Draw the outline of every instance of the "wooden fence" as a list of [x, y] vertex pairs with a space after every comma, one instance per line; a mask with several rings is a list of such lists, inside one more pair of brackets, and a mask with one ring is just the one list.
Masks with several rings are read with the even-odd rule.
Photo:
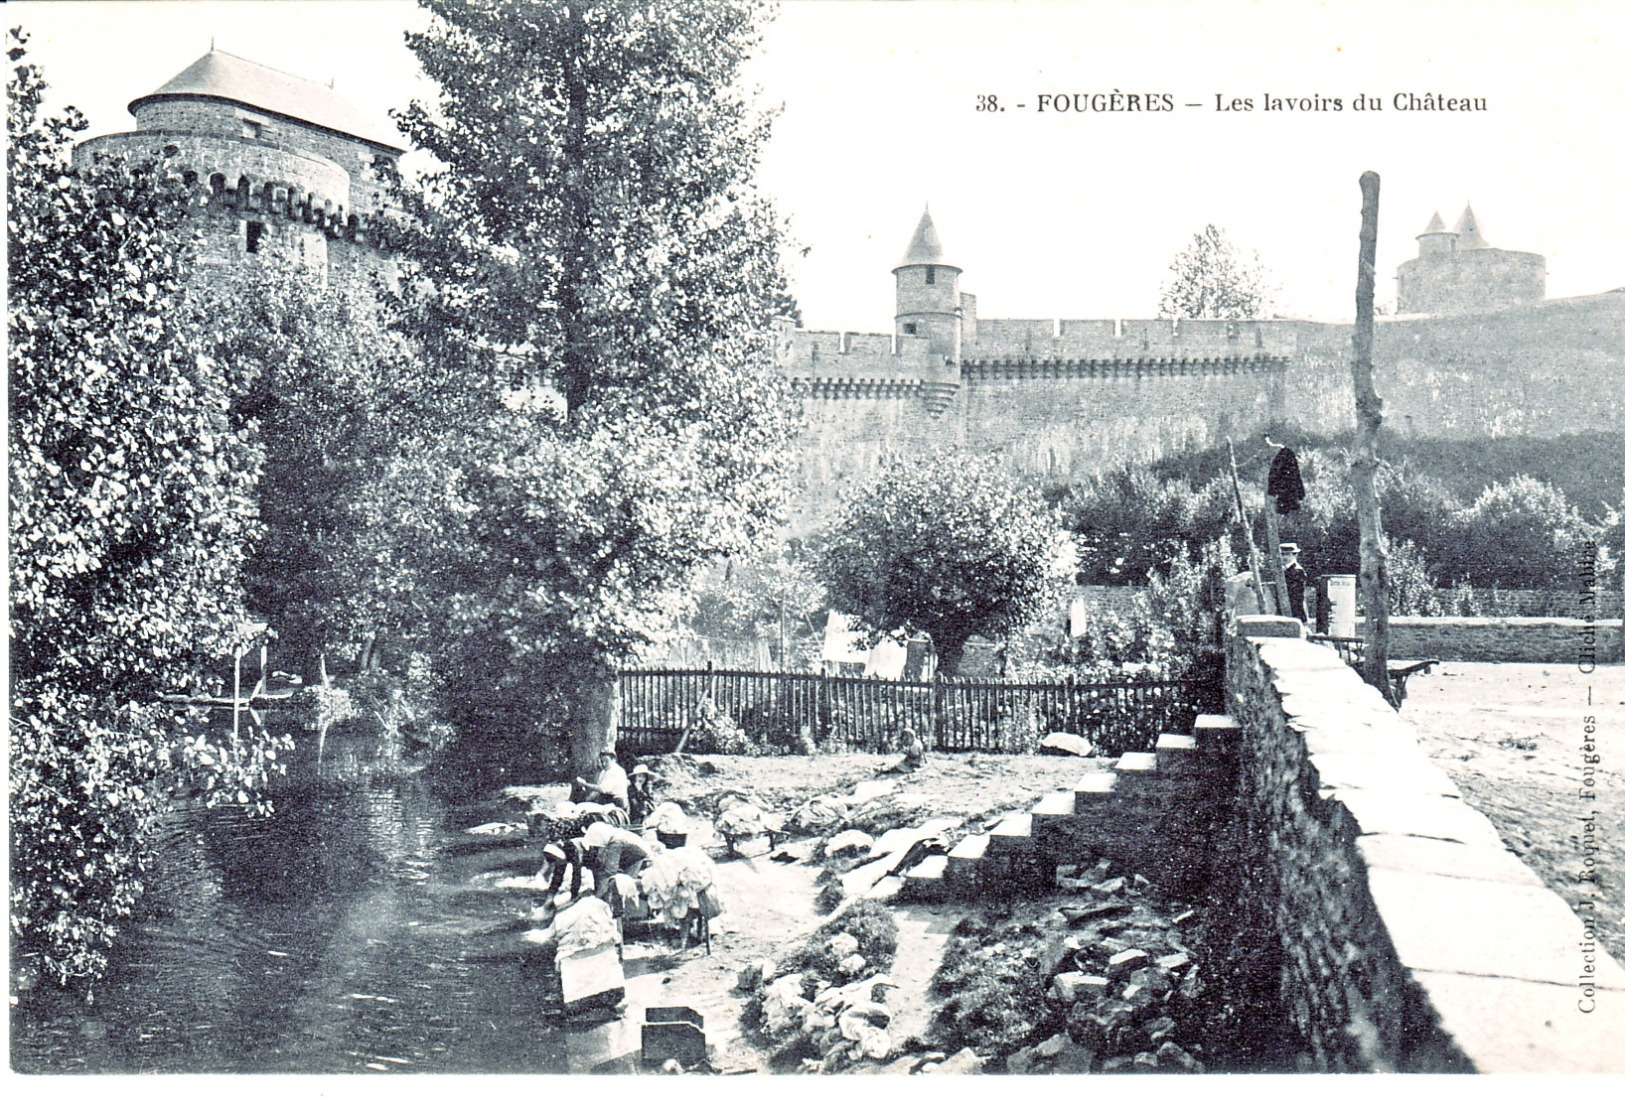
[[[1160, 732], [1188, 732], [1212, 681], [1198, 679], [1139, 679], [1018, 683], [995, 679], [953, 679], [925, 682], [846, 677], [823, 674], [697, 669], [641, 669], [622, 672], [620, 681], [622, 745], [632, 753], [666, 751], [689, 730], [687, 750], [696, 752], [747, 751], [768, 754], [789, 752], [804, 727], [820, 745], [834, 743], [862, 751], [891, 751], [901, 728], [912, 728], [936, 749], [946, 751], [1029, 752], [1051, 731], [1083, 735], [1105, 756], [1150, 748]], [[705, 729], [706, 707], [727, 716], [751, 742], [720, 745]]]

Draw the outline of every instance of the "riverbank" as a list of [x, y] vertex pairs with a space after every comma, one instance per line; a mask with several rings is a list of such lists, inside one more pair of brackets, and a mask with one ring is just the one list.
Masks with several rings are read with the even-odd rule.
[[[888, 909], [896, 924], [896, 953], [886, 968], [884, 1057], [822, 1059], [811, 1035], [761, 1029], [763, 977], [785, 978], [798, 946], [841, 909], [825, 892], [831, 881], [851, 872], [864, 856], [824, 855], [832, 834], [860, 828], [870, 836], [936, 819], [952, 834], [976, 832], [1109, 761], [1037, 756], [932, 756], [919, 772], [885, 772], [886, 757], [841, 755], [773, 758], [662, 758], [655, 762], [657, 798], [679, 802], [694, 822], [690, 838], [716, 857], [716, 880], [726, 910], [713, 921], [711, 951], [634, 936], [625, 946], [626, 999], [617, 1020], [571, 1028], [571, 1069], [588, 1072], [649, 1072], [638, 1061], [644, 1012], [651, 1007], [684, 1007], [702, 1015], [710, 1051], [707, 1070], [727, 1075], [794, 1072], [819, 1066], [851, 1073], [929, 1073], [934, 1070], [1079, 1073], [1094, 1070], [1200, 1071], [1199, 1051], [1213, 1010], [1212, 978], [1184, 981], [1196, 973], [1202, 923], [1188, 900], [1159, 896], [1147, 881], [1114, 871], [1108, 863], [1082, 867], [1076, 893], [892, 903]], [[771, 849], [765, 837], [744, 843], [732, 858], [707, 821], [722, 801], [739, 793], [790, 821], [790, 834]]]

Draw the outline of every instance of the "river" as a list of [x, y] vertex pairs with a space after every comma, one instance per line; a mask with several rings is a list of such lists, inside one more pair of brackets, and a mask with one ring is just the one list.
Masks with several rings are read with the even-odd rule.
[[20, 1073], [234, 1073], [571, 1072], [589, 1070], [603, 1056], [600, 1038], [591, 1030], [561, 1028], [551, 1010], [545, 962], [519, 938], [535, 896], [511, 883], [536, 869], [536, 851], [471, 839], [465, 830], [501, 816], [495, 804], [446, 803], [418, 776], [400, 771], [377, 739], [329, 739], [318, 758], [314, 745], [301, 744], [289, 774], [273, 787], [274, 814], [258, 818], [238, 809], [177, 809], [156, 837], [159, 856], [138, 916], [116, 943], [109, 972], [90, 999], [50, 988], [35, 989], [12, 1008], [12, 1067]]

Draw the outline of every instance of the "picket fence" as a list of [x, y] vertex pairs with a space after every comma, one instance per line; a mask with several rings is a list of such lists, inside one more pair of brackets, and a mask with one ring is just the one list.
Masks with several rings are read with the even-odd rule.
[[[821, 748], [844, 747], [859, 751], [894, 751], [899, 730], [912, 727], [924, 741], [939, 751], [1030, 752], [1047, 733], [1059, 731], [1083, 736], [1104, 756], [1150, 748], [1160, 732], [1187, 732], [1198, 710], [1211, 701], [1212, 680], [1138, 677], [1103, 681], [1012, 682], [1000, 679], [952, 678], [925, 682], [762, 671], [654, 668], [624, 671], [620, 678], [622, 748], [633, 754], [669, 751], [687, 734], [685, 751], [783, 754], [792, 751], [804, 729]], [[747, 738], [721, 743], [708, 729], [713, 711], [726, 716]]]

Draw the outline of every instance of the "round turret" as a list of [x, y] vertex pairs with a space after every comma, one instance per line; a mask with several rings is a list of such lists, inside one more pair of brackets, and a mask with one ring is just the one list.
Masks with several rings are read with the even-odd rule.
[[960, 268], [947, 263], [940, 238], [928, 209], [923, 214], [901, 262], [893, 271], [896, 281], [896, 344], [899, 354], [907, 350], [910, 338], [923, 338], [930, 353], [941, 357], [945, 364], [957, 369], [961, 350], [961, 313], [959, 284]]

